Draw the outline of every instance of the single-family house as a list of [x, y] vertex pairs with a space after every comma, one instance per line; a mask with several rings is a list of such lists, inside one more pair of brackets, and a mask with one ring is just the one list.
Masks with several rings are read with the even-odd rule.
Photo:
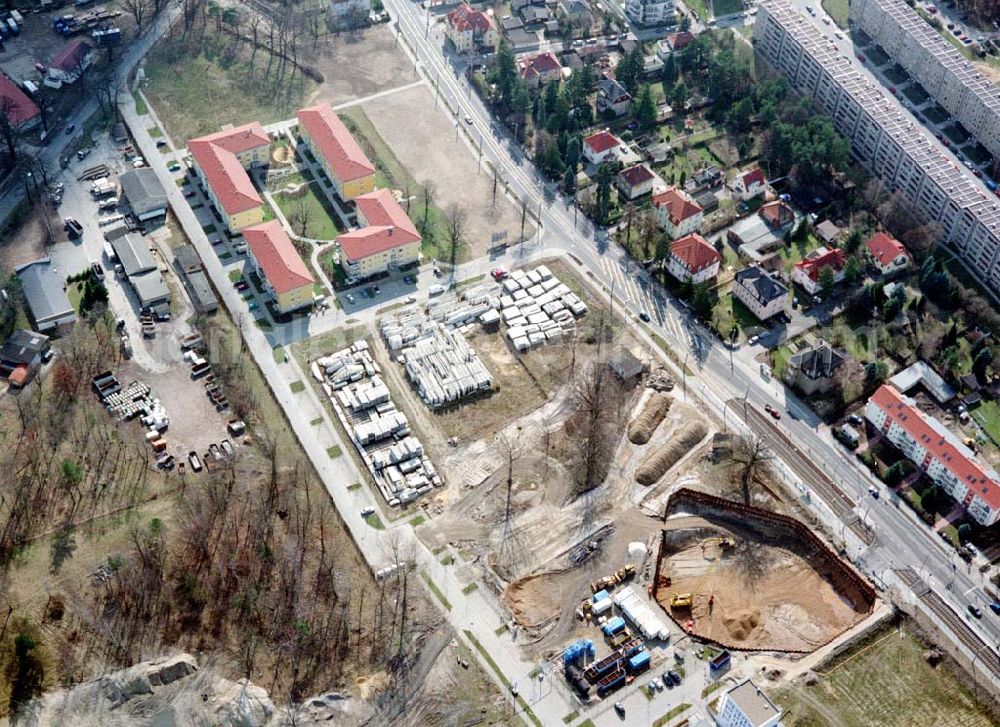
[[593, 133], [583, 139], [583, 156], [587, 163], [594, 165], [599, 165], [615, 159], [624, 143], [607, 130], [601, 130]]
[[498, 34], [491, 14], [473, 9], [467, 2], [463, 2], [446, 16], [446, 36], [452, 43], [459, 53], [466, 53], [481, 49], [493, 50], [496, 46], [498, 41]]
[[616, 116], [621, 116], [629, 112], [633, 98], [624, 87], [616, 79], [604, 78], [598, 82], [596, 102], [598, 113], [612, 113]]
[[732, 289], [733, 296], [740, 301], [761, 321], [765, 321], [784, 311], [788, 293], [788, 289], [774, 274], [764, 270], [755, 264], [735, 273]]
[[44, 332], [75, 323], [76, 313], [67, 296], [64, 282], [53, 269], [50, 258], [44, 258], [14, 268], [14, 272], [18, 279], [36, 330]]
[[688, 194], [675, 187], [670, 187], [665, 190], [653, 196], [652, 201], [655, 216], [660, 227], [673, 239], [681, 238], [689, 234], [700, 230], [703, 219], [703, 210]]
[[94, 53], [91, 46], [81, 39], [75, 39], [68, 42], [51, 61], [48, 66], [45, 84], [58, 89], [63, 84], [71, 84], [78, 80], [93, 62]]
[[391, 269], [397, 269], [416, 262], [420, 259], [421, 236], [403, 208], [388, 189], [380, 189], [355, 199], [360, 228], [342, 234], [337, 241], [340, 247], [341, 265], [350, 280], [361, 280]]
[[140, 308], [151, 308], [162, 316], [169, 317], [169, 305], [171, 293], [160, 272], [156, 261], [152, 256], [145, 238], [131, 233], [115, 238], [111, 243], [123, 272], [132, 289]]
[[741, 256], [757, 263], [764, 263], [772, 252], [785, 244], [785, 235], [792, 230], [796, 221], [796, 214], [785, 202], [777, 200], [763, 204], [756, 214], [738, 221], [727, 230], [727, 237], [732, 244], [737, 247]]
[[530, 5], [521, 9], [519, 14], [526, 28], [537, 28], [537, 26], [542, 25], [549, 21], [550, 15], [547, 7], [544, 5]]
[[891, 236], [883, 232], [878, 232], [866, 243], [866, 258], [884, 275], [891, 274], [908, 268], [911, 263], [911, 257], [903, 244]]
[[9, 125], [17, 129], [26, 131], [38, 125], [41, 119], [40, 111], [37, 105], [25, 94], [21, 88], [5, 75], [0, 74], [0, 105]]
[[511, 13], [520, 13], [525, 8], [533, 6], [540, 7], [545, 7], [545, 0], [512, 0], [510, 4]]
[[248, 246], [248, 263], [251, 269], [257, 272], [265, 286], [272, 294], [278, 312], [284, 314], [312, 305], [314, 277], [277, 219], [243, 229], [243, 236]]
[[129, 207], [137, 220], [144, 221], [166, 215], [168, 208], [168, 197], [155, 171], [147, 166], [136, 169], [131, 169], [121, 175], [120, 179], [122, 195], [127, 199]]
[[547, 83], [560, 81], [562, 74], [562, 66], [553, 52], [543, 52], [517, 61], [517, 67], [520, 78], [526, 83], [529, 88], [536, 88]]
[[694, 35], [688, 31], [678, 31], [668, 35], [666, 39], [674, 52], [678, 52], [684, 50], [694, 39]]
[[834, 385], [836, 372], [846, 359], [845, 351], [835, 348], [825, 341], [799, 351], [788, 358], [783, 377], [786, 383], [806, 395], [826, 392]]
[[563, 18], [574, 27], [583, 28], [589, 28], [593, 22], [593, 15], [589, 3], [584, 0], [559, 0], [557, 12], [559, 16]]
[[724, 180], [724, 176], [720, 168], [714, 165], [708, 167], [695, 173], [692, 177], [695, 190], [711, 189], [721, 184]]
[[267, 165], [269, 157], [270, 140], [260, 123], [254, 122], [237, 127], [228, 129], [189, 141], [188, 146], [194, 163], [193, 167], [210, 200], [231, 232], [237, 232], [248, 226], [261, 223], [264, 216], [263, 201], [255, 188], [247, 170], [258, 166]]
[[300, 109], [297, 113], [300, 139], [312, 152], [321, 165], [326, 175], [331, 182], [337, 195], [343, 200], [348, 201], [372, 191], [375, 185], [375, 167], [366, 156], [347, 128], [327, 102], [316, 106]]
[[624, 169], [617, 175], [616, 182], [621, 195], [627, 199], [632, 200], [652, 192], [655, 175], [645, 164], [637, 164], [637, 165]]
[[506, 16], [500, 20], [500, 26], [504, 33], [505, 34], [524, 28], [524, 24], [520, 17], [516, 16]]
[[50, 350], [50, 344], [49, 337], [43, 334], [23, 329], [14, 331], [0, 347], [0, 376], [6, 378], [12, 386], [23, 387], [32, 380], [44, 361], [48, 357]]
[[758, 166], [751, 169], [739, 172], [729, 186], [733, 194], [741, 200], [746, 201], [761, 195], [766, 191], [766, 180], [762, 171]]
[[721, 265], [722, 257], [715, 247], [698, 233], [692, 233], [672, 242], [667, 263], [667, 270], [676, 279], [682, 282], [700, 283], [715, 278], [718, 274]]
[[506, 40], [513, 48], [519, 52], [525, 52], [537, 50], [541, 44], [538, 33], [526, 30], [523, 26], [510, 30], [506, 35]]
[[816, 295], [822, 287], [821, 278], [823, 269], [830, 268], [833, 273], [833, 282], [841, 282], [844, 277], [845, 256], [843, 250], [836, 248], [821, 247], [811, 252], [793, 266], [792, 281], [800, 286], [811, 295]]

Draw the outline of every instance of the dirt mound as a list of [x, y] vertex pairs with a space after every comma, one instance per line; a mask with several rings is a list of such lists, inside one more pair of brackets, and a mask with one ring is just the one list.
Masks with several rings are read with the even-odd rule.
[[666, 392], [654, 392], [645, 402], [641, 411], [630, 423], [628, 429], [628, 438], [633, 444], [642, 445], [649, 441], [657, 427], [664, 418], [669, 410], [673, 399]]
[[557, 599], [558, 590], [553, 588], [552, 574], [540, 574], [520, 579], [509, 584], [504, 594], [504, 600], [514, 619], [523, 626], [533, 628], [542, 626], [548, 621], [559, 614], [560, 605]]
[[755, 609], [751, 610], [742, 610], [736, 611], [723, 617], [722, 622], [727, 631], [734, 640], [743, 641], [753, 634], [760, 624], [760, 614], [758, 610]]
[[283, 165], [291, 163], [294, 158], [294, 152], [289, 146], [276, 147], [272, 152], [272, 160], [277, 164]]
[[642, 464], [636, 470], [635, 479], [637, 483], [648, 486], [655, 484], [663, 475], [693, 447], [706, 436], [707, 430], [703, 422], [697, 421], [685, 423], [676, 433], [670, 442], [644, 460]]

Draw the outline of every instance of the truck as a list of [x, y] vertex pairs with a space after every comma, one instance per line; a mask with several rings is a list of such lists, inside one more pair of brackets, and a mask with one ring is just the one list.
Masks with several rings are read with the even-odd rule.
[[209, 373], [212, 365], [203, 359], [199, 359], [199, 361], [192, 366], [191, 373], [191, 378], [196, 379]]
[[180, 344], [181, 350], [185, 351], [199, 347], [203, 344], [203, 338], [200, 333], [193, 333], [181, 339]]
[[692, 593], [680, 593], [671, 597], [670, 605], [671, 609], [691, 608], [693, 600]]
[[10, 13], [12, 19], [19, 25], [23, 25], [23, 17], [18, 10], [11, 10]]
[[91, 186], [90, 191], [93, 197], [100, 199], [116, 193], [117, 191], [117, 185], [113, 182], [105, 178], [95, 181]]
[[92, 377], [92, 386], [97, 394], [102, 399], [122, 389], [117, 379], [111, 371], [107, 370]]

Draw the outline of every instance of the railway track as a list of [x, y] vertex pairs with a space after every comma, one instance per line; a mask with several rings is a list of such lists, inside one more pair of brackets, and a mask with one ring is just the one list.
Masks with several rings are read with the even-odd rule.
[[930, 611], [943, 621], [954, 634], [956, 638], [972, 652], [980, 664], [991, 672], [995, 677], [1000, 678], [1000, 658], [997, 653], [980, 639], [964, 621], [935, 591], [928, 589], [922, 594], [918, 596], [919, 600], [925, 604]]
[[838, 518], [868, 546], [875, 542], [875, 531], [860, 519], [854, 511], [855, 502], [843, 492], [821, 468], [783, 433], [775, 427], [769, 417], [755, 408], [746, 406], [743, 399], [731, 399], [728, 404], [732, 410], [743, 417], [749, 426], [784, 460], [788, 462], [799, 478], [810, 485]]

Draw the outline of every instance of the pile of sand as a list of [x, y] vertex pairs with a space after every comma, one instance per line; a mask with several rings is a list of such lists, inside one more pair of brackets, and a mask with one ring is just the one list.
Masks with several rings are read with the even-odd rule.
[[732, 638], [737, 641], [743, 641], [753, 634], [758, 627], [760, 622], [760, 614], [757, 609], [747, 610], [741, 609], [723, 616], [722, 623]]
[[657, 427], [669, 411], [672, 401], [671, 397], [666, 392], [654, 392], [645, 402], [641, 411], [630, 423], [628, 429], [628, 438], [633, 444], [642, 445], [648, 442]]
[[668, 443], [645, 459], [641, 465], [636, 469], [635, 479], [639, 484], [648, 486], [654, 484], [677, 462], [692, 448], [705, 437], [707, 430], [703, 422], [697, 421], [688, 421], [671, 439]]

